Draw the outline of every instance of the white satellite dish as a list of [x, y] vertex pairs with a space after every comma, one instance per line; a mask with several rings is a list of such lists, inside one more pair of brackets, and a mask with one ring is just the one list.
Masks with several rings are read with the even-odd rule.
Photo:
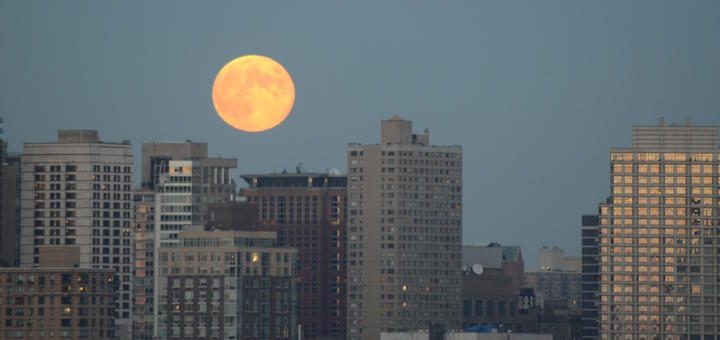
[[483, 272], [483, 268], [481, 264], [476, 264], [478, 263], [474, 264], [473, 264], [471, 268], [473, 273], [477, 275], [481, 275]]
[[465, 273], [467, 273], [469, 271], [469, 267], [467, 265], [463, 265], [462, 267], [462, 271]]

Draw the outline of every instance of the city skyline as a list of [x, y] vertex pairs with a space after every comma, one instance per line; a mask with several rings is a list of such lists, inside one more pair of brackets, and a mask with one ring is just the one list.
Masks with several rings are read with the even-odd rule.
[[[92, 268], [116, 268], [115, 288], [137, 292], [124, 273], [140, 273], [150, 268], [136, 252], [134, 270], [125, 250], [117, 251], [120, 238], [132, 238], [127, 211], [136, 206], [135, 241], [143, 241], [140, 230], [155, 230], [155, 248], [155, 257], [141, 246], [136, 248], [161, 266], [155, 273], [154, 303], [156, 332], [163, 338], [183, 338], [183, 334], [233, 336], [250, 339], [294, 337], [295, 315], [310, 315], [292, 282], [306, 282], [296, 271], [315, 268], [315, 262], [303, 260], [302, 249], [310, 244], [309, 232], [291, 248], [284, 242], [309, 224], [327, 220], [343, 229], [342, 201], [347, 202], [347, 249], [341, 240], [316, 245], [348, 250], [348, 339], [406, 338], [406, 333], [430, 327], [429, 333], [459, 330], [452, 320], [461, 290], [454, 284], [462, 277], [462, 310], [466, 332], [510, 329], [553, 334], [558, 339], [592, 336], [593, 323], [599, 323], [601, 340], [631, 336], [638, 339], [654, 339], [660, 333], [674, 339], [712, 338], [716, 334], [717, 268], [718, 127], [668, 124], [632, 126], [632, 147], [613, 147], [610, 151], [611, 195], [599, 206], [599, 216], [582, 216], [583, 257], [565, 256], [560, 248], [540, 248], [538, 270], [523, 271], [521, 248], [493, 243], [480, 252], [494, 252], [496, 257], [459, 258], [462, 202], [462, 148], [458, 146], [431, 146], [429, 131], [413, 135], [412, 122], [393, 116], [381, 122], [381, 144], [351, 144], [347, 147], [349, 174], [288, 173], [240, 176], [252, 186], [314, 188], [333, 182], [348, 183], [346, 200], [341, 186], [329, 205], [321, 209], [315, 196], [304, 196], [301, 210], [297, 194], [287, 199], [274, 193], [260, 200], [242, 189], [236, 202], [218, 202], [208, 206], [208, 222], [203, 226], [178, 225], [205, 209], [193, 207], [195, 193], [202, 195], [197, 202], [213, 201], [208, 195], [234, 195], [224, 187], [236, 160], [188, 155], [190, 160], [177, 160], [177, 151], [204, 150], [204, 143], [150, 143], [142, 156], [148, 184], [156, 180], [154, 228], [148, 222], [146, 199], [132, 199], [136, 204], [120, 204], [131, 185], [132, 172], [129, 143], [100, 142], [97, 130], [58, 130], [58, 143], [26, 143], [22, 160], [22, 267], [43, 266], [43, 257], [69, 275], [62, 259], [76, 261], [77, 268], [89, 268], [88, 255], [92, 249]], [[104, 330], [82, 329], [89, 323], [85, 308], [64, 307], [62, 324], [46, 328], [23, 316], [43, 313], [43, 298], [33, 296], [36, 274], [41, 285], [51, 272], [25, 272], [19, 267], [4, 271], [7, 282], [29, 283], [28, 298], [22, 288], [5, 292], [8, 307], [5, 337], [40, 336], [46, 332], [76, 336], [103, 334]], [[281, 226], [302, 215], [304, 223], [266, 234], [259, 242], [243, 236], [219, 240], [225, 229], [260, 231], [257, 217], [267, 218], [268, 226]], [[128, 309], [143, 312], [122, 301], [132, 297], [118, 290], [114, 310], [124, 315]], [[272, 249], [253, 251], [260, 244], [299, 254], [297, 260], [280, 256], [271, 256]], [[274, 287], [286, 291], [275, 298], [260, 299], [254, 290]], [[114, 322], [119, 339], [130, 338], [129, 322]], [[486, 285], [496, 286], [511, 279], [511, 289], [495, 292]], [[125, 321], [140, 320], [135, 330], [146, 329], [146, 321], [129, 314]], [[582, 274], [582, 327], [577, 303]], [[87, 299], [85, 286], [78, 287], [80, 305]], [[503, 274], [484, 271], [502, 262]], [[341, 284], [331, 288], [342, 302]], [[148, 285], [144, 273], [134, 283]], [[255, 323], [241, 321], [264, 314]], [[63, 298], [63, 304], [72, 306], [72, 298]], [[505, 273], [506, 264], [519, 270]], [[477, 320], [487, 315], [490, 325]], [[122, 241], [122, 248], [132, 247], [131, 242]], [[585, 320], [594, 310], [599, 316]], [[93, 234], [91, 249], [86, 235]], [[248, 267], [261, 262], [263, 269]], [[233, 248], [215, 248], [216, 243]], [[69, 329], [76, 321], [80, 329]]]
[[[134, 154], [139, 155], [142, 141], [193, 140], [210, 143], [212, 155], [254, 159], [240, 164], [237, 174], [292, 169], [301, 161], [308, 170], [343, 169], [346, 143], [378, 139], [376, 122], [395, 114], [414, 121], [418, 128], [430, 127], [438, 144], [458, 143], [465, 149], [465, 196], [465, 216], [464, 241], [514, 243], [530, 251], [544, 245], [557, 245], [578, 256], [579, 214], [594, 213], [598, 198], [587, 193], [609, 192], [607, 173], [596, 177], [594, 171], [606, 165], [611, 146], [628, 145], [631, 125], [656, 123], [659, 116], [680, 124], [689, 116], [696, 125], [720, 125], [718, 85], [720, 44], [709, 32], [720, 30], [715, 2], [699, 2], [685, 8], [669, 2], [612, 3], [608, 5], [551, 2], [540, 4], [418, 4], [409, 8], [402, 4], [326, 5], [326, 15], [296, 4], [229, 4], [217, 7], [182, 5], [167, 8], [162, 4], [117, 4], [110, 8], [90, 3], [71, 8], [51, 3], [0, 3], [0, 115], [5, 116], [5, 136], [11, 151], [19, 151], [23, 142], [50, 141], [58, 128], [97, 128], [107, 141], [132, 140]], [[249, 53], [266, 53], [285, 65], [297, 82], [297, 104], [285, 123], [264, 134], [243, 134], [224, 126], [213, 111], [209, 93], [213, 77], [227, 60]], [[259, 13], [276, 13], [277, 20], [263, 20]], [[513, 212], [518, 205], [525, 207], [522, 215]], [[548, 192], [558, 193], [552, 201], [545, 198]], [[532, 268], [535, 256], [528, 256], [527, 265]], [[504, 183], [506, 175], [517, 180]]]

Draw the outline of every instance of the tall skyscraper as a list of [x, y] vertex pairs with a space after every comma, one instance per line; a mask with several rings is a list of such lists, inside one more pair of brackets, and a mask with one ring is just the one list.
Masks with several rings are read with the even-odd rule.
[[132, 207], [133, 156], [130, 142], [114, 143], [102, 142], [95, 130], [59, 130], [57, 142], [39, 143], [25, 143], [22, 157], [21, 178], [21, 266], [32, 267], [39, 263], [39, 247], [45, 245], [73, 245], [79, 247], [79, 267], [84, 268], [110, 268], [116, 271], [114, 283], [118, 284], [118, 297], [115, 311], [119, 337], [131, 336], [132, 300], [133, 286]]
[[598, 227], [599, 219], [598, 215], [582, 215], [581, 244], [582, 250], [581, 298], [580, 302], [581, 314], [581, 334], [582, 340], [596, 340], [600, 337], [598, 331], [599, 313], [600, 269], [599, 265], [598, 232]]
[[298, 248], [299, 266], [299, 316], [304, 339], [346, 339], [346, 241], [346, 195], [347, 177], [338, 173], [304, 173], [299, 170], [295, 173], [257, 174], [241, 176], [250, 185], [240, 193], [257, 206], [260, 230], [277, 232], [278, 245]]
[[159, 248], [158, 278], [161, 288], [156, 290], [158, 317], [156, 321], [157, 339], [284, 339], [297, 339], [296, 323], [297, 284], [296, 273], [297, 249], [277, 246], [275, 232], [225, 231], [213, 230], [180, 232], [177, 246]]
[[720, 161], [720, 150], [718, 146], [718, 130], [716, 126], [667, 125], [661, 120], [659, 126], [633, 126], [632, 148], [612, 148], [610, 154], [611, 176], [611, 197], [600, 206], [599, 240], [600, 258], [600, 339], [716, 339], [720, 331], [720, 283], [718, 218]]
[[381, 143], [372, 145], [350, 144], [348, 150], [348, 339], [378, 339], [381, 332], [427, 329], [433, 321], [449, 329], [460, 327], [461, 318], [462, 276], [461, 270], [462, 220], [462, 150], [460, 146], [430, 146], [427, 129], [424, 134], [412, 134], [412, 123], [397, 116], [381, 122]]

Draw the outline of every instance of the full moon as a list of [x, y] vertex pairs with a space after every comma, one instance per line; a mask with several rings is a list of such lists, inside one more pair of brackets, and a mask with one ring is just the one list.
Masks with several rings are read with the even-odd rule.
[[229, 62], [220, 70], [215, 79], [212, 91], [212, 98], [215, 109], [224, 122], [237, 129], [248, 132], [260, 132], [274, 128], [285, 120], [293, 107], [295, 96], [295, 88], [291, 76], [282, 65], [269, 57], [257, 55], [247, 55], [235, 59]]

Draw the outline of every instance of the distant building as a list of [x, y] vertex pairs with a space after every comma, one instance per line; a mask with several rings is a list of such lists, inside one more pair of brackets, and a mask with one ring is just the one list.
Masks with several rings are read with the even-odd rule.
[[[262, 174], [250, 174], [241, 176], [250, 186], [240, 192], [250, 203], [234, 203], [235, 225], [252, 224], [252, 221], [239, 221], [243, 216], [259, 218], [259, 230], [264, 230], [277, 232], [279, 246], [286, 246], [298, 249], [299, 265], [299, 317], [304, 339], [346, 339], [347, 273], [346, 245], [347, 239], [346, 217], [347, 201], [347, 176], [338, 174], [318, 173], [298, 173]], [[242, 206], [253, 206], [256, 213], [242, 213]]]
[[[3, 186], [3, 176], [6, 153], [7, 153], [7, 144], [2, 137], [3, 135], [4, 118], [0, 116], [0, 267], [9, 266], [15, 266], [15, 256], [14, 251], [10, 251], [3, 249], [5, 248], [4, 243], [9, 242], [4, 238], [7, 238], [5, 229], [8, 228], [5, 224], [3, 217], [6, 203], [4, 202], [6, 199], [3, 194], [4, 191]], [[14, 248], [16, 244], [12, 244], [9, 248]]]
[[692, 126], [689, 121], [685, 126], [667, 125], [661, 120], [658, 126], [633, 126], [631, 148], [611, 148], [610, 153], [610, 174], [611, 196], [600, 207], [599, 225], [600, 293], [600, 339], [716, 339], [720, 331], [720, 287], [718, 257], [720, 247], [718, 202], [720, 198], [720, 152], [717, 126]]
[[118, 285], [118, 297], [115, 310], [119, 337], [132, 337], [131, 330], [133, 291], [132, 200], [131, 188], [133, 180], [133, 159], [132, 148], [129, 142], [116, 143], [102, 142], [96, 130], [59, 130], [57, 142], [37, 143], [25, 143], [21, 164], [21, 267], [33, 267], [39, 265], [39, 248], [46, 245], [57, 246], [63, 245], [78, 246], [80, 251], [79, 264], [81, 268], [110, 268], [115, 270], [114, 282]]
[[157, 318], [154, 298], [156, 285], [155, 278], [157, 274], [155, 267], [157, 256], [155, 250], [161, 247], [177, 243], [178, 232], [189, 230], [202, 230], [207, 222], [208, 205], [232, 200], [235, 195], [235, 183], [232, 179], [232, 171], [237, 165], [237, 160], [232, 158], [208, 157], [208, 143], [187, 142], [148, 142], [142, 144], [141, 189], [137, 191], [136, 198], [140, 205], [136, 210], [136, 223], [146, 230], [136, 236], [136, 240], [142, 239], [142, 242], [136, 244], [137, 251], [144, 252], [144, 258], [138, 261], [138, 265], [143, 265], [145, 269], [136, 271], [136, 280], [141, 286], [136, 290], [144, 298], [136, 298], [137, 302], [143, 304], [136, 309], [144, 311], [143, 315], [135, 318], [134, 328], [145, 330], [138, 339], [149, 339], [153, 335], [146, 330], [154, 328], [153, 321]]
[[552, 247], [542, 246], [539, 251], [538, 271], [571, 271], [580, 272], [580, 258], [575, 256], [576, 257], [565, 256], [564, 250], [558, 247]]
[[154, 299], [153, 295], [154, 287], [154, 254], [155, 244], [154, 240], [155, 208], [155, 192], [151, 190], [140, 189], [133, 191], [134, 211], [134, 240], [135, 270], [133, 335], [136, 340], [152, 340], [154, 319]]
[[164, 174], [168, 173], [170, 168], [170, 161], [192, 161], [192, 176], [191, 180], [198, 196], [198, 209], [197, 214], [200, 221], [196, 224], [203, 225], [207, 220], [207, 204], [228, 201], [235, 195], [236, 187], [231, 171], [237, 167], [237, 158], [208, 157], [208, 143], [186, 142], [147, 142], [142, 144], [142, 172], [141, 185], [143, 189], [156, 190]]
[[[553, 340], [553, 334], [526, 333], [487, 333], [465, 332], [449, 332], [444, 335], [443, 340]], [[382, 332], [379, 340], [431, 340], [429, 332]]]
[[582, 340], [595, 340], [599, 339], [598, 327], [599, 321], [599, 310], [600, 278], [599, 255], [598, 243], [599, 241], [598, 226], [599, 220], [598, 215], [583, 215], [582, 220], [581, 239], [582, 251], [581, 298], [580, 297], [581, 318], [581, 332]]
[[297, 306], [297, 253], [296, 249], [277, 246], [275, 232], [221, 231], [180, 232], [177, 245], [158, 249], [160, 260], [157, 264], [159, 288], [155, 290], [158, 312], [156, 339], [295, 339], [297, 335], [296, 326], [298, 321], [294, 312]]
[[4, 161], [0, 161], [0, 266], [16, 267], [20, 265], [20, 161], [20, 154], [5, 153]]
[[100, 269], [78, 268], [80, 256], [79, 248], [72, 246], [40, 246], [39, 256], [43, 258], [36, 268], [0, 268], [0, 304], [2, 308], [0, 315], [0, 339], [116, 339], [115, 318], [116, 283], [114, 281], [114, 269]]
[[573, 313], [579, 313], [580, 291], [580, 274], [579, 257], [569, 257], [564, 255], [564, 250], [558, 247], [549, 247], [545, 246], [539, 249], [539, 255], [538, 268], [526, 273], [526, 285], [533, 288], [543, 304], [546, 300], [549, 303], [564, 305]]
[[526, 272], [526, 285], [533, 288], [537, 298], [537, 302], [542, 310], [539, 320], [539, 329], [544, 333], [553, 333], [557, 340], [569, 339], [576, 339], [580, 333], [580, 287], [581, 275], [579, 261], [579, 257], [568, 257], [564, 255], [564, 251], [557, 247], [542, 247], [539, 252], [538, 269]]
[[[179, 233], [186, 231], [203, 231], [204, 227], [200, 213], [201, 203], [198, 182], [193, 180], [197, 175], [198, 168], [194, 161], [180, 160], [171, 160], [167, 164], [167, 169], [160, 176], [155, 188], [153, 234], [153, 248], [147, 253], [152, 252], [153, 260], [151, 264], [155, 266], [148, 269], [153, 272], [153, 287], [151, 291], [154, 296], [153, 301], [153, 320], [158, 320], [162, 311], [157, 296], [164, 296], [167, 292], [157, 290], [165, 288], [164, 283], [160, 281], [163, 274], [156, 267], [160, 262], [160, 255], [159, 250], [164, 247], [176, 247], [180, 245]], [[153, 334], [158, 335], [162, 330], [155, 325]], [[146, 272], [149, 264], [146, 260]]]
[[464, 245], [462, 249], [463, 259], [463, 291], [462, 328], [466, 329], [483, 325], [502, 333], [509, 332], [532, 332], [537, 330], [538, 309], [534, 304], [534, 299], [526, 300], [533, 294], [522, 289], [524, 265], [520, 248], [516, 246], [502, 246], [496, 242], [486, 246], [478, 245]]
[[206, 225], [206, 230], [260, 230], [265, 228], [260, 226], [257, 203], [240, 200], [226, 202], [208, 204], [208, 221]]
[[410, 331], [426, 328], [430, 322], [437, 322], [449, 329], [458, 328], [461, 322], [462, 296], [461, 250], [462, 240], [462, 148], [458, 146], [430, 146], [429, 132], [418, 134], [412, 133], [412, 122], [395, 116], [381, 122], [381, 139], [379, 144], [349, 144], [348, 152], [348, 339], [360, 339], [377, 340], [381, 332]]
[[555, 301], [564, 305], [573, 313], [579, 313], [580, 307], [580, 287], [581, 273], [572, 271], [530, 271], [526, 273], [526, 284], [534, 289], [541, 301], [541, 304], [545, 302]]
[[20, 232], [20, 206], [19, 202], [20, 198], [20, 154], [8, 153], [7, 149], [8, 143], [2, 138], [4, 118], [0, 116], [0, 267], [14, 267], [19, 266]]

